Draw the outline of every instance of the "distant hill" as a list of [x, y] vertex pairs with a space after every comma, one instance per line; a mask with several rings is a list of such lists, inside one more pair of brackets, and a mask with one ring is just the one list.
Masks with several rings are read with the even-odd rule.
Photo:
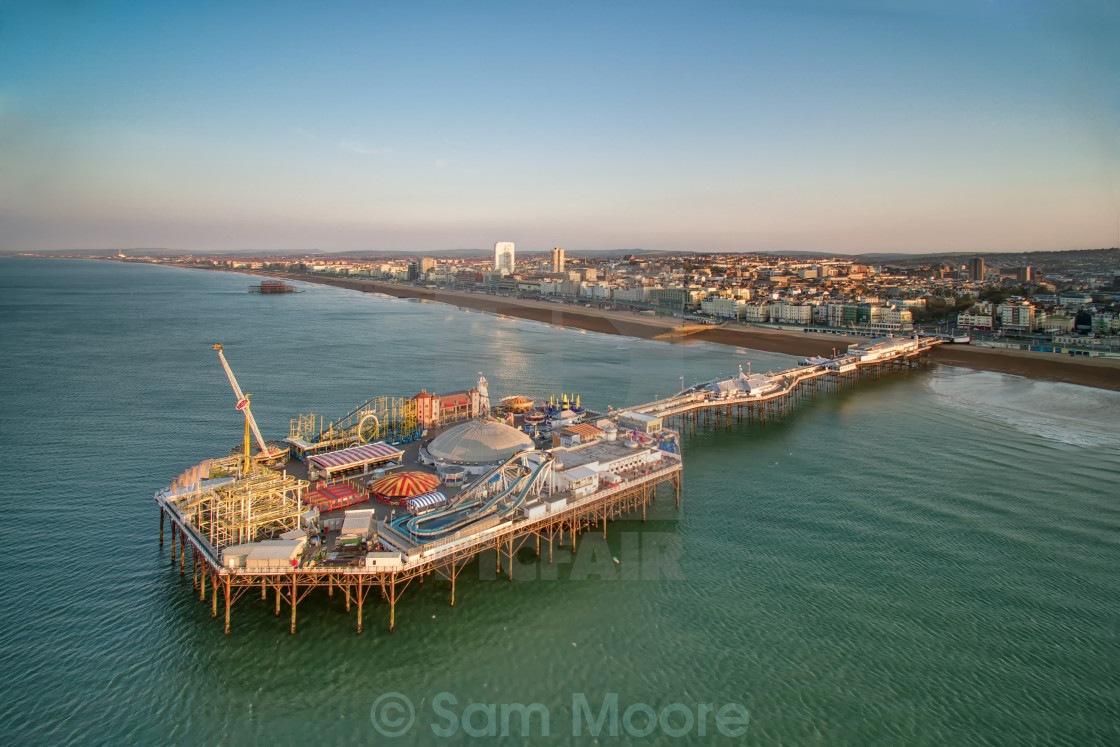
[[917, 255], [885, 254], [868, 254], [858, 255], [857, 260], [873, 263], [881, 263], [888, 262], [905, 266], [918, 266], [937, 262], [953, 264], [959, 264], [975, 257], [983, 258], [987, 264], [1001, 268], [1019, 267], [1028, 265], [1037, 267], [1062, 266], [1106, 265], [1120, 263], [1120, 248], [1074, 250], [989, 253], [981, 252], [953, 252]]
[[[646, 258], [708, 257], [730, 255], [783, 258], [805, 261], [841, 258], [862, 264], [878, 265], [887, 264], [907, 268], [940, 263], [959, 266], [973, 257], [982, 257], [990, 267], [1008, 269], [1030, 265], [1048, 273], [1080, 272], [1087, 275], [1120, 269], [1120, 248], [1082, 249], [1054, 251], [1014, 252], [947, 252], [920, 254], [909, 254], [897, 252], [872, 252], [857, 254], [822, 251], [779, 251], [709, 252], [678, 250], [650, 250], [639, 248], [604, 249], [565, 249], [566, 255], [573, 259], [613, 259], [631, 256]], [[263, 261], [292, 256], [338, 260], [370, 261], [379, 259], [392, 260], [425, 256], [451, 258], [487, 258], [492, 256], [492, 247], [439, 249], [422, 252], [407, 250], [324, 251], [319, 249], [287, 249], [243, 251], [236, 249], [202, 251], [181, 249], [129, 247], [122, 249], [79, 249], [24, 252], [14, 250], [0, 251], [0, 255], [33, 255], [114, 256], [120, 252], [131, 258], [144, 256], [174, 258], [186, 256], [222, 256]], [[519, 257], [548, 257], [549, 250], [519, 250]]]

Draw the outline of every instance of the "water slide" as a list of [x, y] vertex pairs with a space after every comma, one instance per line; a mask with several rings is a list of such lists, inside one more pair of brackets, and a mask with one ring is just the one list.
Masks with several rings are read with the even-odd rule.
[[[442, 511], [452, 511], [467, 505], [464, 501], [469, 498], [473, 498], [473, 495], [479, 486], [485, 485], [504, 470], [515, 464], [522, 457], [519, 452], [502, 463], [490, 469], [453, 497]], [[479, 502], [477, 498], [469, 502], [473, 505]]]
[[[550, 464], [550, 460], [542, 460], [533, 471], [512, 481], [507, 488], [483, 503], [473, 502], [440, 511], [413, 517], [406, 517], [397, 524], [397, 530], [418, 538], [431, 539], [460, 530], [472, 523], [487, 516], [496, 511], [499, 517], [505, 517], [517, 510], [524, 501], [533, 485], [546, 465]], [[502, 503], [516, 493], [516, 498], [507, 506], [501, 507]]]
[[[444, 532], [444, 528], [477, 511], [484, 502], [473, 495], [480, 486], [484, 486], [503, 470], [511, 466], [519, 459], [519, 455], [514, 455], [505, 462], [494, 467], [472, 482], [471, 486], [458, 493], [443, 508], [414, 517], [403, 516], [392, 523], [397, 531], [407, 534], [423, 533], [426, 537], [433, 527], [440, 527], [439, 531]], [[427, 531], [418, 528], [422, 525], [430, 525]]]
[[499, 516], [504, 517], [515, 511], [521, 506], [528, 494], [529, 490], [533, 487], [541, 472], [546, 465], [551, 463], [551, 460], [542, 460], [529, 476], [516, 500], [513, 503], [499, 511]]
[[434, 539], [442, 535], [457, 531], [493, 512], [499, 503], [505, 499], [520, 486], [526, 476], [522, 476], [511, 482], [507, 488], [485, 502], [473, 502], [447, 510], [425, 514], [407, 520], [401, 525], [402, 530], [416, 537], [428, 539]]

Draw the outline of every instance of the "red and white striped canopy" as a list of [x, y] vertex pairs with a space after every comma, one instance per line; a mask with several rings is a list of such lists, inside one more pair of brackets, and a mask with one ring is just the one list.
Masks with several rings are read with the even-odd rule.
[[396, 458], [403, 455], [403, 451], [384, 442], [377, 442], [313, 456], [308, 459], [321, 468], [330, 471], [336, 471], [359, 467], [369, 463]]
[[369, 484], [371, 491], [380, 496], [396, 498], [408, 498], [421, 495], [432, 491], [440, 485], [439, 479], [435, 475], [418, 472], [405, 472], [385, 476]]

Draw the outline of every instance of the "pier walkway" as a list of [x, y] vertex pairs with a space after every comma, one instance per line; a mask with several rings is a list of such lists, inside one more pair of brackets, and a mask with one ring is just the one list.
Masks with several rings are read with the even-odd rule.
[[728, 425], [739, 417], [765, 419], [768, 414], [782, 414], [797, 401], [805, 390], [814, 391], [823, 386], [841, 387], [863, 376], [878, 376], [900, 366], [908, 367], [928, 356], [930, 350], [944, 341], [937, 338], [879, 338], [850, 347], [847, 352], [832, 358], [809, 358], [797, 367], [774, 373], [745, 374], [740, 366], [739, 375], [726, 379], [717, 379], [694, 385], [675, 395], [613, 413], [621, 422], [633, 424], [638, 420], [656, 419], [694, 426], [700, 416], [717, 417]]

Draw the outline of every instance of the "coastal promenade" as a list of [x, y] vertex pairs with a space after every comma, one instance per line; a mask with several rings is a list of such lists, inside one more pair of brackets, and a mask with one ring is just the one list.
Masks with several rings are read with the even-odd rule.
[[[194, 269], [287, 279], [403, 298], [414, 298], [552, 324], [608, 334], [662, 340], [671, 344], [706, 342], [797, 356], [827, 355], [837, 345], [844, 346], [862, 341], [866, 338], [843, 334], [824, 334], [741, 324], [722, 325], [686, 335], [674, 334], [685, 324], [680, 319], [664, 316], [651, 317], [625, 311], [453, 290], [442, 288], [433, 289], [403, 284], [306, 274], [224, 268], [201, 265], [185, 265]], [[939, 346], [932, 354], [933, 363], [1020, 376], [1029, 379], [1067, 383], [1120, 392], [1120, 358], [1069, 356], [1054, 353], [963, 345]]]
[[[590, 331], [649, 339], [662, 339], [671, 344], [707, 342], [798, 356], [830, 355], [833, 348], [863, 342], [867, 338], [841, 334], [826, 334], [793, 331], [759, 326], [733, 325], [717, 326], [682, 337], [667, 336], [685, 323], [672, 317], [649, 317], [630, 312], [443, 289], [430, 289], [400, 284], [302, 274], [271, 273], [254, 270], [245, 274], [274, 276], [366, 292], [374, 292], [401, 298], [416, 298]], [[1031, 379], [1060, 382], [1111, 390], [1120, 391], [1120, 359], [1063, 356], [1059, 354], [961, 345], [946, 345], [935, 348], [930, 357], [933, 363], [1015, 375]]]

